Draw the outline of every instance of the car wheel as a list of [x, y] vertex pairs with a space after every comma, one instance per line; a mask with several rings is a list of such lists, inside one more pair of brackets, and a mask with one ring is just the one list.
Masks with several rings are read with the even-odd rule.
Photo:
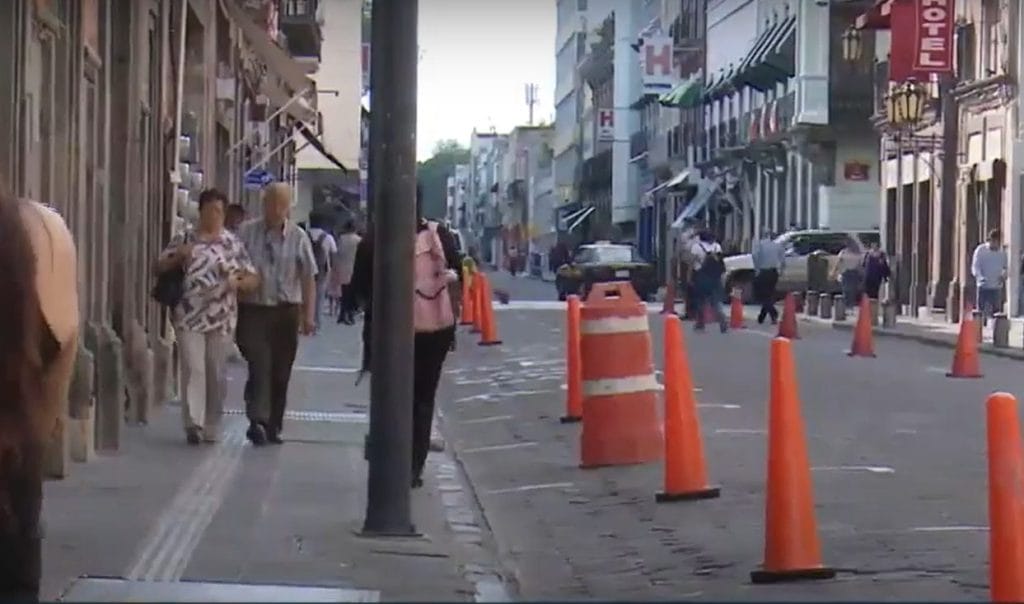
[[558, 300], [561, 301], [566, 301], [568, 295], [564, 292], [560, 291], [558, 293]]

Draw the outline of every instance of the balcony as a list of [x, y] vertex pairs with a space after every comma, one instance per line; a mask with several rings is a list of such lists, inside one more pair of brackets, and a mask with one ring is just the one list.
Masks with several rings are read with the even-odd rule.
[[315, 57], [318, 61], [321, 57], [322, 37], [322, 30], [319, 12], [320, 4], [319, 0], [282, 0], [279, 21], [279, 26], [286, 38], [289, 52], [293, 57]]

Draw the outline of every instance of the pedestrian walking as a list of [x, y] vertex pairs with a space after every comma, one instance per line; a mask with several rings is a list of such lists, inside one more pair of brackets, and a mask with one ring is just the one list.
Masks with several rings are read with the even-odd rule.
[[710, 307], [713, 317], [718, 321], [722, 334], [728, 331], [728, 322], [722, 307], [724, 292], [721, 278], [724, 271], [724, 260], [721, 246], [715, 239], [710, 230], [703, 230], [693, 243], [690, 252], [693, 274], [694, 292], [697, 302], [695, 330], [703, 330], [705, 326], [706, 309]]
[[881, 285], [890, 279], [891, 273], [891, 268], [889, 264], [887, 256], [880, 246], [879, 242], [873, 242], [863, 261], [864, 283], [864, 291], [869, 298], [875, 300], [879, 299]]
[[310, 239], [317, 268], [317, 273], [315, 279], [316, 292], [315, 311], [315, 325], [319, 330], [323, 304], [327, 298], [327, 288], [331, 270], [331, 261], [338, 251], [337, 243], [332, 234], [322, 227], [314, 225], [307, 231]]
[[785, 266], [785, 250], [782, 244], [775, 241], [770, 232], [766, 231], [753, 248], [752, 257], [755, 273], [752, 285], [755, 300], [761, 305], [757, 320], [759, 324], [763, 324], [766, 318], [770, 316], [771, 324], [776, 325], [778, 318], [778, 312], [775, 306], [777, 284]]
[[351, 325], [355, 320], [354, 305], [344, 305], [344, 299], [349, 296], [348, 291], [351, 282], [356, 251], [362, 238], [358, 233], [354, 221], [348, 221], [343, 225], [342, 232], [338, 239], [336, 260], [332, 265], [332, 276], [339, 302], [338, 317], [338, 322]]
[[989, 232], [987, 242], [979, 244], [973, 252], [971, 269], [977, 288], [977, 307], [982, 315], [983, 326], [989, 317], [1001, 308], [1001, 297], [1008, 270], [1008, 259], [1006, 251], [1002, 246], [1001, 231], [996, 228]]
[[181, 357], [182, 417], [187, 443], [194, 445], [217, 440], [227, 383], [226, 363], [232, 350], [232, 337], [237, 323], [237, 292], [255, 289], [259, 281], [245, 248], [237, 236], [225, 228], [227, 197], [217, 189], [207, 189], [198, 196], [199, 220], [197, 228], [175, 236], [159, 256], [156, 267], [159, 273], [180, 269], [183, 274], [181, 299], [173, 309], [175, 332]]
[[852, 238], [847, 238], [847, 245], [839, 252], [835, 267], [832, 273], [832, 279], [839, 279], [845, 303], [848, 308], [854, 308], [858, 305], [863, 281], [864, 254], [857, 241]]
[[4, 370], [0, 376], [3, 401], [0, 405], [0, 601], [38, 601], [42, 569], [42, 541], [41, 514], [43, 499], [43, 462], [46, 449], [65, 405], [78, 348], [79, 312], [76, 269], [78, 261], [73, 238], [60, 214], [37, 202], [19, 200], [8, 192], [0, 177], [0, 334], [0, 365]]
[[250, 423], [247, 436], [253, 444], [259, 446], [269, 442], [280, 445], [291, 372], [297, 350], [299, 334], [310, 335], [315, 334], [315, 279], [318, 270], [311, 240], [300, 227], [289, 219], [291, 191], [287, 184], [277, 183], [268, 186], [263, 192], [263, 217], [244, 222], [239, 229], [239, 235], [246, 247], [260, 280], [259, 287], [240, 298], [237, 338], [242, 354], [248, 362], [248, 377], [245, 388], [246, 413]]
[[[421, 190], [417, 187], [417, 219], [414, 268], [414, 322], [415, 326], [414, 347], [412, 464], [413, 488], [423, 486], [422, 475], [429, 447], [437, 391], [444, 362], [455, 340], [455, 318], [458, 314], [461, 300], [461, 260], [453, 235], [444, 225], [423, 219], [421, 215]], [[360, 242], [357, 249], [351, 283], [352, 296], [348, 299], [358, 301], [364, 310], [363, 333], [363, 356], [362, 373], [369, 371], [372, 351], [369, 344], [372, 335], [373, 239], [373, 230]]]

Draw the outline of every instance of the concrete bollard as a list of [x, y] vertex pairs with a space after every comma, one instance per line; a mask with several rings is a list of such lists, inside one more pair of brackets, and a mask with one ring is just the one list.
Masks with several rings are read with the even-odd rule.
[[833, 316], [833, 298], [827, 294], [823, 294], [819, 300], [819, 317], [827, 320], [831, 320]]
[[153, 353], [149, 350], [148, 339], [141, 325], [133, 322], [127, 329], [127, 340], [126, 371], [128, 395], [128, 420], [137, 424], [144, 424], [148, 423], [154, 397], [153, 386]]
[[156, 406], [161, 406], [172, 399], [176, 393], [174, 386], [173, 360], [172, 356], [173, 350], [171, 343], [155, 334], [150, 339], [150, 345], [153, 355], [153, 388], [152, 403]]
[[1008, 316], [1004, 313], [997, 313], [994, 315], [993, 334], [993, 346], [997, 348], [1009, 348], [1009, 342], [1010, 322]]
[[815, 316], [818, 314], [819, 304], [821, 293], [814, 291], [809, 291], [807, 294], [806, 313], [810, 316]]
[[834, 321], [838, 322], [842, 322], [846, 321], [846, 310], [845, 301], [842, 294], [836, 294], [833, 298], [833, 307]]
[[879, 325], [880, 311], [879, 301], [876, 299], [869, 299], [870, 323], [872, 327], [876, 327]]
[[803, 313], [805, 306], [805, 299], [806, 297], [804, 292], [793, 292], [794, 304], [796, 313]]
[[97, 450], [108, 451], [116, 451], [119, 447], [120, 442], [121, 426], [124, 420], [125, 410], [124, 406], [126, 385], [123, 346], [113, 329], [103, 325], [98, 331], [98, 344], [99, 352], [96, 356], [96, 384], [97, 412], [95, 437]]
[[69, 446], [71, 459], [76, 462], [90, 462], [95, 456], [94, 394], [95, 374], [94, 354], [84, 347], [79, 347], [75, 366], [69, 390]]
[[887, 302], [882, 305], [882, 328], [893, 328], [896, 326], [897, 316], [897, 306], [891, 302]]
[[984, 338], [983, 334], [984, 330], [984, 326], [982, 322], [983, 315], [981, 311], [977, 310], [972, 310], [972, 316], [975, 324], [978, 343], [982, 343]]

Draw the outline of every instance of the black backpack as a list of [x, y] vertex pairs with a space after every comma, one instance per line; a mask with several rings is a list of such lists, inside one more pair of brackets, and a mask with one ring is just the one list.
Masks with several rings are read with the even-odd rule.
[[328, 234], [325, 230], [315, 240], [311, 232], [307, 231], [307, 234], [311, 242], [318, 271], [317, 279], [324, 277], [326, 274], [329, 262], [328, 255], [322, 244], [326, 241]]
[[700, 244], [701, 249], [705, 252], [705, 256], [698, 271], [710, 277], [718, 278], [724, 273], [725, 269], [724, 261], [722, 253], [718, 252], [712, 252], [705, 248], [703, 244]]

